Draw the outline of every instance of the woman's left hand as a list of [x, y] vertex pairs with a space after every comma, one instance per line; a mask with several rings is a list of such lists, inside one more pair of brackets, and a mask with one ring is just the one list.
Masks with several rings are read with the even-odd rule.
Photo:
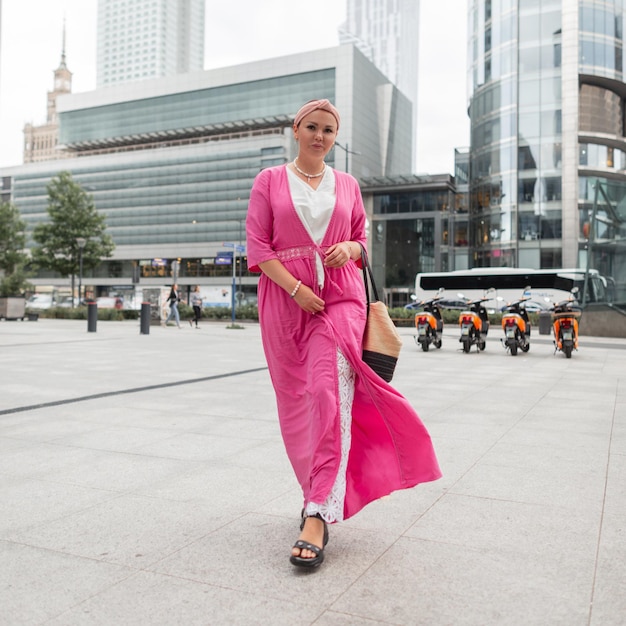
[[345, 242], [340, 242], [329, 247], [326, 251], [326, 255], [323, 263], [328, 267], [333, 268], [338, 268], [343, 266], [351, 260], [351, 252], [352, 248], [350, 242]]

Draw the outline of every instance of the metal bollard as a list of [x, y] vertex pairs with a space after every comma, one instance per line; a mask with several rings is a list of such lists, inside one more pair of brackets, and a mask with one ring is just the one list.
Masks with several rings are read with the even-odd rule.
[[88, 332], [97, 332], [97, 302], [89, 302], [87, 306], [88, 307], [87, 316], [88, 326], [87, 328]]
[[141, 306], [140, 321], [140, 334], [149, 334], [150, 330], [151, 306], [149, 302], [143, 302]]

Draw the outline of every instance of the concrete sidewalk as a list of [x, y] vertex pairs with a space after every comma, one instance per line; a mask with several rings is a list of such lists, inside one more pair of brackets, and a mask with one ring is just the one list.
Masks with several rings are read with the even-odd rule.
[[424, 353], [414, 344], [412, 328], [400, 329], [405, 342], [394, 385], [410, 399], [431, 432], [444, 474], [441, 480], [378, 501], [347, 522], [331, 528], [324, 566], [310, 574], [294, 570], [287, 558], [298, 533], [301, 494], [284, 453], [257, 324], [231, 331], [225, 323], [205, 323], [200, 330], [152, 327], [149, 335], [139, 335], [139, 322], [98, 322], [97, 333], [87, 333], [86, 321], [42, 320], [35, 322], [0, 322], [0, 624], [108, 625], [309, 624], [328, 626], [388, 624], [461, 625], [625, 625], [626, 621], [626, 340], [583, 338], [571, 360], [553, 353], [551, 338], [534, 335], [530, 353], [511, 358], [500, 345], [501, 329], [493, 327], [485, 353], [460, 353], [457, 328], [446, 328], [443, 348]]

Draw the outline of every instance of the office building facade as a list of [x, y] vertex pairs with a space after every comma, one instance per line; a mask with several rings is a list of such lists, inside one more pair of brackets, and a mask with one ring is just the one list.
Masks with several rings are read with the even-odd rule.
[[530, 0], [518, 3], [512, 0], [471, 0], [469, 11], [468, 74], [471, 130], [469, 197], [469, 226], [471, 261], [473, 266], [514, 266], [536, 268], [593, 267], [611, 280], [617, 299], [626, 300], [626, 134], [624, 127], [626, 84], [624, 76], [623, 38], [625, 17], [623, 0]]
[[413, 132], [417, 130], [418, 60], [419, 56], [419, 10], [420, 0], [347, 0], [346, 13], [346, 20], [339, 29], [339, 39], [341, 44], [352, 44], [358, 47], [409, 99], [413, 106]]
[[97, 25], [97, 88], [116, 84], [174, 75], [203, 69], [204, 59], [204, 38], [205, 0], [98, 0]]
[[[355, 149], [349, 158], [338, 146], [329, 154], [328, 163], [340, 170], [346, 167], [358, 178], [409, 171], [411, 154], [411, 107], [407, 98], [353, 46], [338, 47], [230, 67], [65, 96], [58, 103], [61, 143], [74, 156], [66, 161], [33, 163], [0, 171], [3, 195], [15, 203], [30, 227], [47, 218], [46, 184], [63, 169], [71, 172], [74, 180], [93, 196], [96, 208], [105, 214], [108, 230], [116, 245], [113, 257], [83, 279], [85, 284], [93, 286], [97, 295], [106, 295], [107, 288], [130, 287], [136, 274], [141, 284], [160, 285], [171, 281], [174, 260], [179, 268], [179, 284], [229, 285], [232, 268], [226, 243], [245, 246], [245, 219], [252, 180], [262, 168], [288, 162], [297, 154], [291, 128], [294, 115], [303, 102], [325, 96], [335, 103], [342, 115], [339, 139]], [[240, 256], [235, 261], [235, 272], [244, 284], [255, 285], [257, 276], [248, 276]], [[37, 285], [67, 284], [70, 279], [41, 274], [32, 281]]]

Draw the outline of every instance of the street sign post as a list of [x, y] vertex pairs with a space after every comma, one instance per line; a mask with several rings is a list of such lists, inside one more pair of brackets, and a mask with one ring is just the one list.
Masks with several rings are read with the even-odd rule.
[[222, 242], [224, 247], [233, 249], [232, 277], [231, 298], [231, 323], [234, 324], [236, 317], [235, 313], [236, 301], [235, 297], [236, 291], [236, 267], [237, 253], [239, 252], [243, 253], [245, 250], [245, 246], [231, 242]]

